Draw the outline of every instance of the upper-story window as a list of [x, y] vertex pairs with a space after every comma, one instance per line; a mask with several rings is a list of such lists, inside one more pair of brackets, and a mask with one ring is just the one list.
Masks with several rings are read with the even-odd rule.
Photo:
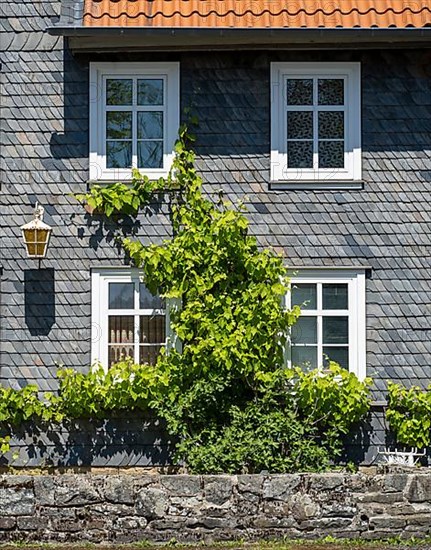
[[361, 179], [360, 63], [271, 63], [271, 181], [291, 183], [298, 182], [353, 182]]
[[149, 177], [155, 179], [167, 175], [172, 164], [174, 147], [179, 125], [179, 63], [90, 63], [90, 180], [131, 180], [131, 168], [137, 168]]

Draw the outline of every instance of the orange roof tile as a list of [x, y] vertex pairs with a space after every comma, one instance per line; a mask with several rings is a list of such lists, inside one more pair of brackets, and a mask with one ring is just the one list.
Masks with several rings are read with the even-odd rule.
[[119, 26], [132, 27], [253, 28], [390, 28], [422, 27], [431, 26], [431, 0], [266, 0], [124, 0], [85, 0], [83, 22], [84, 27], [102, 27]]

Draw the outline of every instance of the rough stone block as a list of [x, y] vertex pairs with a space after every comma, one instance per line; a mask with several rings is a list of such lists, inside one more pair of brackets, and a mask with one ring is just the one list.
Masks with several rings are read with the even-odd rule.
[[293, 474], [291, 475], [273, 475], [264, 480], [263, 489], [263, 498], [268, 499], [275, 499], [284, 500], [290, 497], [299, 487], [302, 481], [301, 476], [297, 474]]
[[263, 476], [259, 475], [238, 475], [237, 478], [237, 487], [239, 492], [244, 493], [252, 493], [256, 495], [261, 495], [263, 491]]
[[200, 493], [202, 484], [200, 476], [169, 475], [171, 476], [161, 477], [160, 481], [162, 486], [167, 490], [170, 495], [175, 496], [194, 496]]
[[56, 487], [55, 492], [55, 506], [83, 506], [100, 502], [103, 500], [101, 496], [90, 481], [83, 477], [75, 476], [61, 480], [63, 481], [62, 485]]
[[150, 519], [161, 518], [165, 516], [168, 508], [168, 499], [165, 491], [155, 488], [149, 488], [140, 490], [137, 496], [135, 505], [136, 509], [136, 513]]
[[16, 518], [10, 517], [0, 517], [0, 531], [3, 530], [10, 530], [14, 528], [16, 526], [17, 522]]
[[207, 501], [213, 504], [220, 505], [224, 504], [227, 501], [233, 496], [233, 490], [235, 479], [233, 476], [204, 476], [203, 480], [204, 482], [204, 496]]
[[431, 501], [431, 477], [428, 475], [419, 475], [415, 476], [411, 476], [408, 482], [407, 486], [404, 491], [404, 495], [407, 500], [411, 502], [422, 502]]
[[0, 511], [3, 516], [22, 516], [31, 515], [35, 512], [36, 501], [32, 489], [15, 487], [8, 488], [0, 488]]
[[128, 504], [134, 504], [133, 484], [131, 479], [124, 476], [113, 476], [107, 478], [105, 483], [104, 492], [105, 499], [113, 503]]

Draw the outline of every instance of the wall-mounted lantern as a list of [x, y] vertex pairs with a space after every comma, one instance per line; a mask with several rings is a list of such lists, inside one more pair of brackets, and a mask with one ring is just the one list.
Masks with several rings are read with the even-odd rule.
[[36, 204], [34, 214], [34, 219], [30, 222], [22, 226], [21, 226], [25, 247], [26, 245], [27, 256], [31, 258], [44, 258], [46, 254], [50, 237], [52, 230], [50, 226], [43, 222], [44, 208], [37, 203]]

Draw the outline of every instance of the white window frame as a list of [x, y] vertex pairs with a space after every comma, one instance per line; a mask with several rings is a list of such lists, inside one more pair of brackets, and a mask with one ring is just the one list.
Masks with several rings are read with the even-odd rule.
[[[91, 270], [91, 295], [92, 299], [91, 306], [92, 321], [91, 326], [91, 364], [100, 363], [107, 372], [109, 361], [108, 343], [109, 339], [109, 325], [108, 321], [109, 311], [108, 303], [109, 295], [109, 283], [116, 282], [129, 283], [137, 283], [142, 282], [142, 273], [137, 268], [101, 268]], [[174, 348], [181, 350], [180, 342], [170, 326], [170, 316], [173, 310], [179, 306], [178, 300], [166, 300], [166, 308], [146, 310], [139, 308], [135, 288], [135, 308], [125, 310], [119, 309], [115, 311], [116, 315], [135, 315], [135, 338], [134, 343], [135, 353], [134, 362], [139, 363], [139, 319], [139, 315], [152, 315], [161, 314], [165, 315], [166, 331], [165, 345], [167, 350]]]
[[89, 155], [90, 167], [89, 176], [92, 181], [130, 181], [132, 177], [132, 168], [106, 168], [106, 132], [104, 100], [106, 79], [119, 77], [132, 79], [148, 77], [161, 78], [164, 82], [164, 107], [157, 110], [164, 110], [163, 127], [163, 168], [141, 169], [141, 172], [151, 179], [156, 179], [167, 176], [172, 165], [174, 154], [174, 146], [177, 138], [180, 121], [180, 93], [179, 62], [173, 62], [90, 62], [90, 150]]
[[[324, 62], [320, 63], [300, 62], [276, 62], [271, 64], [271, 181], [290, 183], [298, 182], [307, 183], [356, 182], [361, 181], [362, 176], [361, 157], [361, 75], [359, 62]], [[344, 96], [345, 100], [344, 106], [337, 109], [345, 111], [345, 133], [344, 137], [345, 155], [345, 169], [325, 168], [314, 167], [310, 169], [296, 168], [288, 168], [287, 147], [287, 109], [285, 92], [287, 79], [292, 77], [316, 79], [320, 77], [331, 78], [343, 78], [345, 82]], [[303, 109], [299, 106], [294, 106], [300, 110], [310, 110], [317, 113], [316, 89], [312, 108]], [[337, 110], [335, 107], [325, 106], [319, 110]], [[314, 164], [317, 158], [315, 151], [314, 156]], [[314, 120], [316, 125], [317, 114], [315, 114]]]
[[[349, 319], [349, 371], [354, 373], [360, 380], [364, 380], [366, 375], [366, 269], [319, 269], [315, 268], [309, 269], [300, 268], [291, 277], [290, 283], [292, 288], [296, 283], [339, 283], [348, 285], [348, 300], [349, 308], [345, 312]], [[318, 302], [317, 310], [303, 310], [302, 315], [316, 316], [316, 311], [318, 316], [331, 315], [331, 310], [323, 310]], [[286, 363], [291, 367], [291, 348], [288, 341]], [[286, 296], [286, 308], [291, 309], [291, 296], [290, 291]], [[333, 310], [334, 315], [339, 315], [344, 310]], [[318, 334], [318, 346], [322, 345], [321, 338]], [[321, 349], [318, 353], [318, 359], [321, 354]]]

